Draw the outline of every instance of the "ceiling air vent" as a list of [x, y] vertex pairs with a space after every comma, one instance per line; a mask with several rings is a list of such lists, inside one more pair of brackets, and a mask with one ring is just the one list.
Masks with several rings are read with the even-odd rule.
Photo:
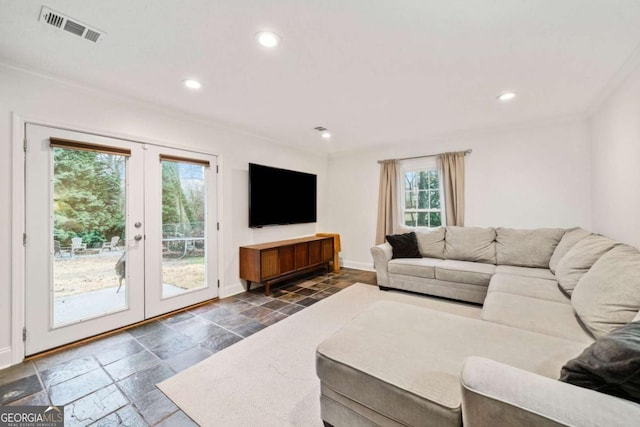
[[90, 41], [95, 42], [101, 41], [104, 37], [105, 33], [95, 28], [93, 28], [79, 22], [79, 21], [64, 15], [47, 7], [43, 6], [40, 15], [40, 21]]

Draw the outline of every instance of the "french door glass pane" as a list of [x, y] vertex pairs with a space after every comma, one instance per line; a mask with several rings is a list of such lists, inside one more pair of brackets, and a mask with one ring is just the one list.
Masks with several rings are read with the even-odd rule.
[[126, 276], [126, 245], [122, 245], [125, 236], [126, 200], [126, 158], [121, 155], [61, 148], [53, 148], [54, 165], [53, 184], [53, 249], [53, 327], [92, 318], [125, 309], [127, 305], [124, 283]]
[[205, 242], [206, 232], [205, 221], [206, 191], [203, 165], [162, 160], [162, 167], [162, 297], [166, 298], [206, 287], [206, 247]]

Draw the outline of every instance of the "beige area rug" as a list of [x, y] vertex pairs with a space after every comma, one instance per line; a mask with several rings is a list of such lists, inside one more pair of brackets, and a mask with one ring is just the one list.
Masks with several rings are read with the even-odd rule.
[[201, 426], [322, 426], [319, 401], [320, 385], [315, 372], [315, 351], [318, 344], [375, 302], [383, 300], [397, 301], [476, 318], [480, 316], [480, 307], [392, 291], [383, 292], [373, 285], [355, 284], [215, 354], [196, 365], [159, 384], [158, 387], [188, 415]]

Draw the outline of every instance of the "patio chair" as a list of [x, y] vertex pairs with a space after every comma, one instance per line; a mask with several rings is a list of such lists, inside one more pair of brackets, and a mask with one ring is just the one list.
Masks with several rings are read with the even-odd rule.
[[69, 247], [62, 247], [60, 242], [58, 240], [54, 240], [54, 256], [62, 257], [65, 253], [66, 254], [71, 257], [71, 248]]
[[105, 250], [105, 249], [109, 249], [109, 251], [111, 251], [116, 248], [120, 238], [119, 236], [116, 236], [112, 237], [110, 242], [104, 242], [102, 245], [101, 252]]
[[87, 248], [87, 244], [82, 242], [82, 238], [78, 237], [76, 237], [71, 239], [72, 243], [71, 249], [71, 253], [72, 255], [76, 253], [78, 251], [85, 251]]

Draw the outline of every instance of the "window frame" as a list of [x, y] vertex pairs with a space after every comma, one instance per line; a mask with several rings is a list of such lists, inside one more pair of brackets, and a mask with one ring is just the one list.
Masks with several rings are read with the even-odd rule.
[[[437, 165], [436, 157], [427, 157], [425, 158], [403, 160], [399, 162], [398, 193], [399, 194], [398, 207], [399, 226], [406, 229], [425, 230], [430, 230], [446, 226], [445, 204], [442, 177]], [[423, 171], [427, 172], [432, 171], [436, 171], [438, 176], [438, 189], [440, 201], [440, 209], [424, 208], [406, 208], [406, 196], [405, 179], [406, 173], [413, 172], [418, 173]], [[441, 221], [441, 225], [432, 227], [418, 225], [414, 226], [405, 224], [405, 214], [408, 213], [423, 213], [440, 212]], [[435, 189], [428, 188], [422, 191], [434, 191]], [[420, 190], [416, 189], [416, 195]]]

